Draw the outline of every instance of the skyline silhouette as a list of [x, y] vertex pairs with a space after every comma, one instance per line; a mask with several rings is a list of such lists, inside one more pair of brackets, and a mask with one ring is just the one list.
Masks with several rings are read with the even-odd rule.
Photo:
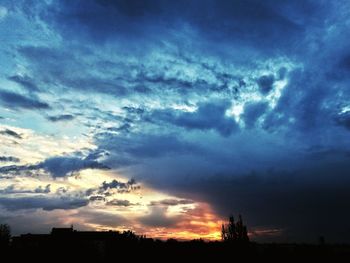
[[142, 235], [138, 235], [131, 231], [76, 231], [73, 226], [65, 228], [53, 228], [49, 234], [27, 234], [11, 237], [9, 225], [0, 225], [0, 246], [2, 258], [16, 260], [45, 258], [54, 255], [56, 259], [102, 260], [113, 260], [118, 254], [118, 259], [141, 260], [155, 260], [171, 255], [173, 260], [189, 259], [194, 260], [222, 260], [234, 256], [235, 259], [281, 259], [290, 260], [305, 259], [334, 260], [343, 259], [350, 256], [350, 244], [326, 244], [321, 237], [319, 244], [273, 243], [261, 243], [251, 242], [246, 234], [246, 229], [241, 218], [235, 223], [233, 216], [229, 216], [227, 225], [223, 225], [222, 241], [205, 241], [201, 239], [184, 241], [178, 241], [172, 238], [165, 240], [153, 239]]

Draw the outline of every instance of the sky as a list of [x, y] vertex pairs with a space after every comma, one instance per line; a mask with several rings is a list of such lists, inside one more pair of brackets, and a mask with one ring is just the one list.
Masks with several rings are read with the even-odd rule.
[[9, 223], [13, 233], [48, 233], [53, 226], [73, 226], [80, 230], [131, 230], [154, 238], [203, 239], [211, 240], [220, 239], [220, 226], [230, 214], [242, 214], [252, 240], [263, 242], [317, 242], [320, 235], [330, 242], [350, 242], [350, 27], [350, 1], [336, 1], [208, 0], [175, 1], [159, 0], [44, 0], [0, 0], [0, 223]]

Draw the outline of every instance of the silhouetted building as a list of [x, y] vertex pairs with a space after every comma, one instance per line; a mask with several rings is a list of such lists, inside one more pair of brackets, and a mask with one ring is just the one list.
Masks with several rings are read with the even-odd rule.
[[[124, 238], [125, 232], [121, 233], [117, 231], [103, 231], [99, 232], [95, 231], [78, 231], [71, 228], [52, 228], [51, 234], [23, 234], [17, 237], [13, 237], [12, 244], [15, 249], [30, 253], [36, 250], [42, 249], [46, 249], [46, 251], [65, 251], [72, 254], [73, 253], [77, 254], [80, 250], [83, 253], [90, 253], [98, 257], [106, 254], [107, 247], [111, 244], [121, 242]], [[132, 234], [128, 233], [129, 237]], [[134, 235], [135, 239], [138, 236]]]

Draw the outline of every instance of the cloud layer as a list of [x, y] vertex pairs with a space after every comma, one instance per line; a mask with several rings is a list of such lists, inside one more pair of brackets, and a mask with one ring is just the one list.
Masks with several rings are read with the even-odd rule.
[[[350, 216], [347, 207], [348, 192], [350, 111], [349, 42], [350, 7], [347, 1], [328, 2], [320, 1], [179, 1], [89, 0], [85, 1], [18, 1], [5, 1], [0, 9], [0, 33], [7, 36], [0, 51], [0, 77], [0, 139], [3, 147], [0, 151], [1, 194], [0, 205], [11, 213], [22, 204], [31, 204], [33, 209], [49, 211], [54, 209], [79, 210], [80, 222], [89, 228], [102, 228], [101, 207], [93, 208], [102, 202], [106, 210], [113, 208], [118, 209], [120, 225], [126, 224], [125, 215], [136, 226], [151, 232], [158, 227], [166, 229], [180, 228], [189, 229], [184, 217], [171, 213], [178, 207], [188, 212], [188, 218], [198, 218], [195, 212], [204, 207], [198, 203], [206, 202], [219, 219], [231, 214], [242, 213], [252, 231], [277, 230], [273, 241], [316, 241], [319, 234], [332, 241], [349, 241], [350, 231], [345, 225]], [[51, 200], [31, 188], [32, 193], [13, 193], [9, 187], [29, 179], [43, 181], [42, 186], [50, 184]], [[132, 179], [153, 189], [169, 195], [141, 202]], [[332, 218], [339, 223], [327, 229], [327, 220]], [[115, 175], [106, 178], [102, 175], [108, 170]], [[214, 218], [201, 218], [206, 222], [216, 222]]]

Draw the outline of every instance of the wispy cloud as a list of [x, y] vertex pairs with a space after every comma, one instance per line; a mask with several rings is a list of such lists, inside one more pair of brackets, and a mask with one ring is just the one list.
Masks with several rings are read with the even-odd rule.
[[38, 109], [36, 110], [44, 109], [48, 109], [51, 107], [45, 102], [43, 102], [39, 100], [39, 99], [32, 96], [33, 97], [28, 97], [20, 94], [9, 91], [3, 91], [5, 90], [1, 91], [0, 92], [0, 101], [6, 106], [10, 108], [17, 109]]

